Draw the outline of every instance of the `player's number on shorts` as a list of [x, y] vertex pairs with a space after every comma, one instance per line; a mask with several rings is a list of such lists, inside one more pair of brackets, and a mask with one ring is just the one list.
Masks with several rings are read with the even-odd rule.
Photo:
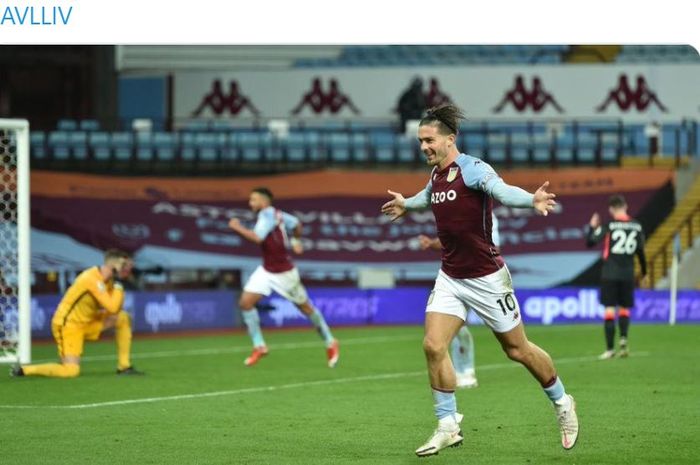
[[611, 237], [613, 244], [611, 248], [611, 253], [622, 255], [626, 254], [630, 255], [634, 254], [637, 248], [637, 231], [631, 231], [627, 232], [624, 230], [616, 230], [612, 232]]
[[502, 299], [497, 299], [497, 303], [498, 303], [504, 315], [507, 315], [507, 311], [513, 312], [516, 308], [516, 303], [513, 295], [509, 293]]

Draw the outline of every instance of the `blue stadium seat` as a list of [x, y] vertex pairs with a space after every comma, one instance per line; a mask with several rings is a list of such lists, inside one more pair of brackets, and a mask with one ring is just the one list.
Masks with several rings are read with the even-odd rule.
[[513, 162], [521, 164], [529, 161], [530, 138], [528, 134], [516, 132], [511, 134], [510, 141], [511, 158]]
[[197, 147], [197, 156], [200, 161], [208, 162], [212, 162], [217, 160], [219, 156], [220, 150], [225, 144], [226, 139], [225, 134], [217, 133], [196, 133], [194, 142]]
[[210, 122], [209, 128], [211, 131], [218, 132], [230, 132], [233, 128], [232, 120], [228, 119], [216, 119]]
[[87, 158], [88, 154], [87, 137], [87, 133], [82, 131], [77, 131], [73, 132], [68, 132], [68, 139], [70, 147], [71, 152], [74, 158], [79, 160], [83, 160]]
[[346, 133], [330, 133], [327, 137], [328, 150], [331, 161], [340, 162], [346, 162], [350, 161], [352, 154], [350, 140], [350, 136]]
[[369, 139], [367, 135], [362, 133], [355, 133], [351, 135], [351, 140], [353, 155], [353, 162], [366, 162], [370, 160], [370, 154]]
[[190, 120], [184, 123], [182, 130], [186, 132], [195, 132], [206, 131], [210, 128], [207, 120], [199, 119], [193, 119], [195, 120]]
[[83, 120], [79, 120], [79, 129], [82, 131], [99, 131], [100, 129], [100, 125], [98, 121], [94, 119], [87, 119]]
[[53, 131], [49, 133], [48, 143], [53, 159], [60, 160], [67, 160], [70, 156], [70, 146], [68, 136], [69, 133], [64, 131]]
[[48, 155], [46, 147], [46, 134], [42, 131], [30, 131], [30, 147], [31, 157], [35, 159], [45, 159]]
[[506, 138], [504, 134], [489, 134], [487, 138], [488, 144], [488, 148], [486, 152], [488, 162], [494, 164], [500, 164], [506, 162]]
[[376, 161], [382, 163], [394, 162], [396, 157], [394, 136], [393, 133], [383, 132], [372, 132], [370, 139], [373, 148]]
[[159, 162], [171, 162], [176, 158], [177, 140], [177, 133], [167, 132], [153, 132], [152, 145], [155, 152], [155, 159]]
[[479, 152], [483, 153], [487, 144], [485, 135], [482, 133], [478, 133], [466, 132], [462, 134], [461, 145], [461, 149], [464, 153], [471, 154], [477, 153]]
[[306, 160], [306, 150], [307, 148], [305, 135], [303, 133], [295, 132], [290, 132], [286, 138], [281, 139], [280, 143], [285, 154], [287, 160], [291, 162], [301, 162]]
[[551, 159], [552, 137], [550, 134], [542, 133], [538, 133], [533, 136], [532, 144], [533, 160], [536, 164], [548, 163]]
[[323, 148], [322, 137], [320, 133], [315, 131], [308, 131], [303, 133], [310, 161], [319, 161], [323, 160], [324, 156], [324, 152]]
[[57, 123], [57, 130], [60, 131], [73, 131], [78, 129], [78, 124], [76, 120], [70, 119], [59, 119]]
[[416, 139], [412, 137], [406, 137], [402, 135], [395, 138], [398, 162], [402, 164], [405, 163], [413, 163], [417, 161], [416, 155], [419, 151], [418, 147], [418, 143]]
[[111, 139], [110, 143], [115, 161], [116, 160], [123, 161], [130, 160], [132, 157], [134, 142], [132, 133], [128, 132], [115, 132], [111, 134]]
[[249, 162], [255, 162], [262, 161], [264, 156], [264, 150], [259, 133], [248, 132], [237, 133], [236, 142], [241, 154], [241, 160]]
[[240, 160], [239, 153], [239, 149], [237, 143], [237, 137], [236, 133], [233, 132], [225, 134], [224, 146], [222, 147], [220, 155], [220, 159], [223, 163], [228, 164], [236, 163]]
[[153, 160], [154, 156], [153, 137], [151, 131], [139, 131], [135, 133], [136, 145], [136, 160], [143, 163], [150, 162]]
[[93, 155], [94, 160], [104, 161], [109, 159], [111, 154], [109, 136], [108, 132], [96, 131], [94, 132], [90, 132], [88, 138], [88, 143]]
[[195, 141], [195, 137], [197, 133], [191, 132], [182, 132], [179, 137], [180, 141], [179, 150], [180, 159], [187, 162], [195, 162], [197, 155], [197, 145]]

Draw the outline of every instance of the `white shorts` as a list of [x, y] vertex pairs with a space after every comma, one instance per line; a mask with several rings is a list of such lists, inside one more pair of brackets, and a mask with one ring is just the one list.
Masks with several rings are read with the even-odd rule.
[[426, 307], [426, 312], [434, 312], [456, 316], [466, 322], [468, 309], [473, 309], [484, 322], [494, 331], [498, 333], [504, 333], [516, 327], [521, 321], [519, 305], [514, 295], [511, 276], [505, 264], [500, 270], [489, 275], [477, 278], [465, 279], [452, 278], [440, 270]]
[[264, 266], [258, 266], [244, 286], [244, 291], [269, 296], [273, 290], [283, 297], [295, 304], [304, 304], [308, 299], [307, 293], [301, 282], [297, 267], [288, 271], [279, 273], [272, 273], [264, 269]]

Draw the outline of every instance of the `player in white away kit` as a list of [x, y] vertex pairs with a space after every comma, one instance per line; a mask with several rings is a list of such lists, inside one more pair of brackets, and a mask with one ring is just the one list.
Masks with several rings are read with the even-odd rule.
[[[263, 296], [269, 296], [273, 290], [297, 306], [311, 321], [325, 342], [328, 366], [333, 368], [337, 363], [339, 356], [339, 344], [332, 334], [323, 316], [312, 304], [300, 279], [298, 271], [292, 262], [288, 250], [288, 244], [296, 254], [304, 253], [300, 240], [302, 229], [300, 221], [295, 217], [272, 206], [273, 195], [269, 189], [262, 187], [253, 190], [250, 195], [249, 207], [259, 215], [253, 230], [243, 227], [238, 219], [230, 219], [229, 227], [246, 239], [262, 246], [263, 264], [256, 269], [245, 285], [239, 303], [243, 318], [254, 346], [252, 354], [244, 360], [245, 366], [252, 366], [269, 352], [262, 335], [258, 311], [255, 306]], [[293, 237], [289, 239], [288, 232], [293, 232]]]
[[444, 448], [460, 445], [463, 439], [460, 423], [463, 417], [457, 410], [455, 394], [455, 372], [448, 353], [450, 343], [465, 321], [467, 309], [472, 307], [492, 330], [509, 358], [524, 365], [541, 385], [554, 406], [561, 434], [561, 444], [566, 450], [574, 447], [578, 434], [578, 422], [573, 397], [567, 394], [549, 355], [527, 339], [521, 319], [518, 303], [514, 296], [511, 277], [499, 252], [492, 242], [491, 228], [492, 197], [511, 207], [533, 208], [544, 216], [555, 207], [554, 194], [546, 192], [547, 182], [533, 194], [505, 183], [488, 164], [476, 158], [460, 153], [455, 145], [459, 121], [464, 118], [462, 111], [454, 105], [446, 104], [430, 109], [419, 125], [418, 136], [422, 150], [433, 169], [426, 188], [407, 200], [399, 193], [388, 191], [394, 198], [382, 206], [382, 211], [394, 220], [404, 215], [408, 210], [432, 208], [442, 249], [442, 265], [427, 304], [423, 346], [427, 361], [438, 426], [427, 442], [416, 450], [418, 456], [434, 455]]
[[[452, 362], [456, 373], [456, 388], [473, 388], [478, 387], [478, 381], [475, 372], [475, 355], [473, 338], [466, 323], [459, 330], [457, 334], [452, 340], [450, 349]], [[438, 238], [431, 238], [425, 235], [419, 235], [418, 239], [422, 250], [431, 249], [441, 251], [443, 246]], [[492, 242], [496, 247], [500, 247], [500, 238], [498, 230], [498, 220], [495, 214], [492, 213]]]

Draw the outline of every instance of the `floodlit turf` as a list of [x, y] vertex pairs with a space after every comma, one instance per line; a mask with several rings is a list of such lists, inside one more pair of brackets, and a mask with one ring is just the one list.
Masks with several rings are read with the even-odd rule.
[[[474, 328], [479, 388], [457, 392], [459, 410], [464, 414], [464, 447], [444, 450], [436, 457], [418, 459], [413, 452], [428, 437], [435, 425], [421, 345], [422, 327], [386, 327], [335, 330], [342, 344], [338, 368], [326, 368], [323, 346], [312, 331], [266, 332], [271, 354], [251, 369], [242, 365], [250, 344], [245, 334], [134, 340], [134, 364], [149, 373], [143, 377], [116, 377], [113, 342], [87, 344], [81, 377], [73, 380], [0, 377], [0, 413], [2, 421], [0, 464], [405, 464], [418, 463], [521, 464], [696, 464], [700, 462], [700, 326], [632, 326], [630, 342], [631, 358], [606, 361], [593, 360], [602, 350], [603, 326], [528, 327], [529, 337], [552, 354], [567, 389], [576, 397], [581, 427], [579, 442], [571, 452], [562, 450], [554, 414], [545, 395], [525, 370], [504, 358], [494, 338], [485, 328]], [[43, 344], [34, 347], [34, 359], [53, 359], [54, 346]]]

